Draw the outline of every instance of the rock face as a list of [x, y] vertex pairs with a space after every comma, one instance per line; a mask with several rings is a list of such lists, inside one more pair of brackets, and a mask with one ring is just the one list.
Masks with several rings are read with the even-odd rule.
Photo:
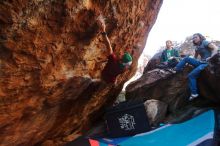
[[220, 104], [220, 51], [219, 53], [212, 57], [212, 59], [210, 61], [208, 68], [203, 72], [202, 72], [201, 76], [198, 81], [198, 85], [200, 90], [200, 94], [205, 97], [215, 102]]
[[189, 68], [187, 68], [181, 73], [177, 74], [173, 74], [167, 71], [165, 71], [157, 69], [152, 70], [142, 75], [142, 77], [135, 81], [129, 84], [126, 88], [126, 98], [127, 100], [131, 100], [137, 98], [143, 98], [147, 100], [151, 99], [155, 99], [163, 102], [167, 104], [168, 106], [168, 111], [173, 111], [187, 104], [187, 98], [189, 94], [187, 87], [187, 73], [189, 70]]
[[[126, 99], [131, 100], [136, 99], [134, 98], [154, 99], [162, 101], [168, 104], [168, 111], [172, 112], [185, 106], [189, 103], [187, 99], [190, 95], [188, 87], [188, 79], [187, 74], [193, 69], [192, 66], [187, 66], [184, 71], [179, 73], [173, 74], [168, 71], [161, 70], [157, 69], [154, 69], [150, 71], [145, 70], [145, 72], [142, 77], [135, 81], [129, 84], [126, 88]], [[212, 58], [208, 67], [203, 71], [198, 79], [198, 86], [200, 95], [199, 99], [202, 100], [206, 99], [209, 101], [206, 103], [213, 103], [219, 105], [220, 103], [220, 53]]]
[[144, 69], [143, 74], [147, 73], [149, 71], [157, 68], [157, 65], [161, 64], [160, 63], [160, 57], [162, 54], [162, 52], [159, 52], [155, 54], [150, 60], [147, 65]]
[[[161, 73], [155, 70], [160, 62], [160, 57], [162, 52], [160, 52], [153, 56], [153, 57], [149, 62], [145, 68], [143, 76], [138, 80], [134, 82], [129, 85], [126, 90], [126, 98], [129, 99], [136, 98], [157, 99], [166, 102], [168, 106], [169, 111], [174, 111], [182, 107], [187, 104], [186, 100], [189, 95], [187, 76], [188, 72], [190, 72], [192, 68], [187, 69], [181, 74], [175, 75], [177, 74], [171, 75], [167, 74]], [[204, 71], [202, 71], [200, 76], [198, 79], [198, 85], [200, 96], [207, 99], [209, 102], [213, 102], [215, 104], [220, 104], [220, 53], [218, 53], [210, 60], [209, 65]], [[191, 37], [188, 37], [183, 44], [180, 44], [179, 51], [181, 56], [193, 56], [195, 51], [195, 47], [192, 42]], [[212, 41], [218, 46], [219, 46], [219, 41]]]
[[[0, 2], [0, 109], [1, 113], [0, 118], [0, 145], [8, 146], [15, 145], [32, 145], [45, 143], [43, 145], [63, 145], [66, 141], [71, 140], [78, 134], [82, 134], [85, 131], [102, 115], [104, 106], [112, 103], [122, 88], [124, 82], [130, 78], [135, 72], [138, 59], [144, 47], [149, 32], [156, 19], [162, 0], [126, 0], [122, 1], [108, 0], [84, 0], [80, 1], [62, 0], [21, 0], [13, 1], [4, 0]], [[100, 74], [107, 60], [107, 51], [100, 34], [100, 28], [96, 19], [101, 13], [105, 18], [108, 34], [116, 54], [128, 47], [132, 49], [134, 61], [131, 70], [120, 75], [118, 84], [114, 86], [107, 85], [103, 86], [98, 83], [92, 83], [92, 78], [100, 78]], [[71, 138], [67, 136], [72, 134]]]
[[145, 103], [144, 103], [147, 115], [150, 125], [155, 125], [155, 126], [157, 125], [164, 120], [165, 116], [166, 116], [167, 108], [167, 104], [158, 100], [152, 100], [154, 99], [145, 101]]

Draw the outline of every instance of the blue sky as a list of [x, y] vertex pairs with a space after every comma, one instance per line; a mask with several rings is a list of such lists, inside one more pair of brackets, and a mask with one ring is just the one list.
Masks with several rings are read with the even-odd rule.
[[208, 36], [216, 40], [220, 40], [220, 0], [164, 0], [163, 4], [161, 8], [157, 19], [148, 37], [147, 43], [145, 47], [144, 54], [153, 55], [157, 50], [160, 46], [164, 46], [166, 40], [179, 41], [184, 41], [186, 37], [198, 32], [202, 33], [203, 35]]

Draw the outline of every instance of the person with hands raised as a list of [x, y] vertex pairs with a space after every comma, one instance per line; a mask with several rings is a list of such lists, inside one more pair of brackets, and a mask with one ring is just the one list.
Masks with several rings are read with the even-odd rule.
[[[106, 32], [106, 27], [105, 22], [102, 16], [101, 15], [98, 19], [99, 22], [101, 27], [101, 33], [103, 37], [103, 39], [108, 51], [108, 59], [107, 63], [104, 68], [102, 72], [102, 80], [103, 80], [107, 83], [114, 83], [114, 85], [116, 81], [116, 77], [124, 72], [128, 69], [129, 69], [132, 63], [132, 57], [128, 51], [125, 51], [124, 53], [120, 51], [120, 53], [116, 55], [117, 54], [113, 51], [111, 43]], [[126, 49], [124, 50], [129, 50], [127, 49]]]

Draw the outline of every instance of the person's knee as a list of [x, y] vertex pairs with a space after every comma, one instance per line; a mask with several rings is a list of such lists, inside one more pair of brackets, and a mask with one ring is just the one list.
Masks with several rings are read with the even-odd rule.
[[199, 70], [201, 71], [205, 69], [208, 65], [209, 64], [203, 64], [199, 66], [198, 69]]
[[200, 73], [192, 72], [188, 74], [188, 78], [191, 79], [196, 79]]
[[180, 63], [184, 63], [184, 65], [189, 62], [189, 57], [187, 57], [183, 58], [180, 62]]
[[193, 79], [193, 76], [190, 74], [189, 73], [187, 77], [189, 80]]
[[185, 62], [189, 62], [190, 59], [192, 59], [188, 56], [183, 59]]
[[189, 73], [187, 77], [189, 78], [187, 79], [194, 79], [195, 78], [195, 74], [191, 72], [192, 73]]

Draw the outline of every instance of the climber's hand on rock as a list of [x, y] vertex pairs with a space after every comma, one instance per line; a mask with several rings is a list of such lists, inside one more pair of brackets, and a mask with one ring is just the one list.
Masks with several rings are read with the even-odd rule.
[[164, 65], [168, 65], [168, 62], [163, 62]]
[[102, 31], [102, 32], [106, 32], [106, 27], [104, 19], [102, 15], [100, 15], [97, 19], [101, 27]]
[[212, 57], [207, 57], [209, 58], [206, 58], [207, 63], [211, 58]]
[[106, 28], [105, 23], [101, 23], [101, 26], [102, 32], [106, 32]]
[[171, 60], [175, 58], [171, 56], [170, 58], [169, 56], [169, 60]]

